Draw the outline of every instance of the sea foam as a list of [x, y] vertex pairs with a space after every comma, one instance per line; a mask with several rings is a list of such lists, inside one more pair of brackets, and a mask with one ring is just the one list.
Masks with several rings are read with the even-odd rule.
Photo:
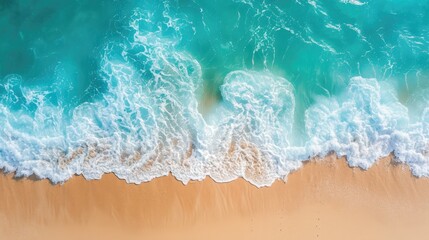
[[[408, 99], [401, 99], [398, 88], [390, 78], [395, 61], [401, 61], [401, 57], [389, 58], [388, 64], [376, 70], [376, 63], [370, 61], [363, 67], [357, 62], [358, 69], [362, 74], [346, 75], [354, 71], [342, 71], [349, 63], [348, 57], [368, 47], [366, 54], [370, 56], [381, 40], [367, 37], [358, 24], [337, 23], [326, 15], [329, 8], [316, 0], [310, 5], [318, 9], [311, 16], [323, 19], [321, 26], [345, 39], [351, 34], [357, 38], [356, 48], [347, 50], [347, 44], [340, 44], [317, 33], [317, 26], [300, 27], [304, 20], [297, 21], [294, 29], [290, 28], [295, 21], [285, 17], [282, 9], [250, 2], [238, 2], [238, 6], [254, 11], [258, 20], [251, 23], [251, 41], [237, 41], [252, 51], [238, 53], [250, 56], [252, 67], [236, 64], [219, 67], [221, 73], [212, 75], [205, 74], [213, 63], [222, 63], [226, 58], [221, 51], [237, 51], [239, 46], [220, 37], [215, 41], [226, 42], [220, 47], [206, 46], [211, 56], [188, 51], [187, 38], [198, 43], [200, 31], [189, 27], [198, 23], [185, 14], [177, 14], [166, 2], [159, 12], [136, 7], [125, 26], [107, 38], [101, 48], [95, 74], [101, 83], [94, 97], [71, 106], [66, 104], [70, 77], [63, 64], [55, 68], [55, 77], [63, 79], [52, 85], [31, 85], [25, 75], [6, 75], [0, 84], [0, 167], [19, 176], [36, 175], [56, 183], [63, 182], [78, 173], [89, 179], [100, 179], [104, 173], [113, 173], [131, 183], [141, 183], [172, 173], [179, 181], [201, 180], [208, 176], [221, 183], [242, 177], [256, 186], [268, 186], [302, 166], [303, 161], [332, 152], [346, 157], [350, 166], [368, 169], [378, 159], [393, 152], [396, 161], [408, 164], [414, 175], [429, 177], [429, 91], [423, 87], [417, 91], [410, 91], [417, 86], [411, 78], [407, 83]], [[304, 44], [304, 49], [339, 59], [329, 67], [343, 66], [331, 71], [332, 87], [320, 81], [313, 83], [309, 73], [302, 71], [303, 77], [269, 68], [280, 58], [283, 64], [290, 64], [300, 69], [294, 62], [306, 63], [303, 52], [281, 52], [275, 36], [281, 32], [290, 38], [290, 44]], [[205, 99], [205, 84], [214, 76], [220, 78], [219, 99], [204, 116], [199, 110], [199, 106]], [[323, 66], [333, 60], [322, 61], [316, 54], [309, 57], [322, 65], [313, 64], [307, 67], [316, 72], [325, 70]], [[236, 28], [242, 30], [248, 16], [236, 15]], [[392, 54], [388, 43], [380, 48], [383, 54], [380, 63]], [[417, 47], [425, 43], [425, 38], [419, 38], [415, 41], [406, 41], [407, 46]], [[201, 9], [202, 29], [210, 34], [212, 25], [205, 25], [204, 13]], [[266, 31], [255, 26], [266, 22], [275, 25]], [[367, 5], [359, 1], [341, 1], [363, 7]], [[304, 79], [311, 87], [305, 90], [299, 80]], [[296, 1], [298, 11], [305, 9], [302, 2]], [[401, 39], [409, 39], [411, 33], [404, 31]], [[307, 94], [313, 92], [323, 92], [316, 96]], [[369, 73], [380, 78], [368, 78]], [[419, 51], [419, 58], [426, 57]], [[267, 11], [258, 11], [259, 6]]]
[[[305, 112], [306, 133], [309, 139], [304, 146], [291, 146], [287, 140], [291, 137], [295, 104], [293, 87], [287, 80], [268, 72], [234, 71], [227, 75], [221, 89], [223, 100], [205, 121], [197, 109], [198, 102], [195, 93], [201, 78], [200, 65], [186, 53], [168, 51], [168, 46], [149, 48], [147, 55], [154, 54], [158, 57], [151, 74], [161, 73], [147, 79], [136, 68], [126, 53], [133, 49], [124, 48], [124, 57], [120, 59], [110, 59], [106, 56], [103, 69], [109, 89], [101, 101], [83, 104], [74, 110], [72, 119], [68, 124], [61, 119], [60, 109], [45, 103], [43, 92], [36, 93], [19, 87], [19, 76], [10, 76], [5, 87], [10, 95], [4, 98], [3, 103], [16, 102], [19, 96], [27, 100], [15, 111], [1, 104], [1, 120], [5, 123], [1, 131], [0, 166], [21, 176], [35, 175], [56, 182], [63, 182], [75, 174], [82, 174], [89, 179], [97, 179], [107, 172], [112, 172], [129, 182], [140, 183], [171, 173], [183, 182], [202, 179], [208, 175], [219, 181], [229, 181], [241, 176], [258, 186], [270, 185], [275, 179], [284, 178], [289, 172], [299, 168], [304, 160], [316, 156], [323, 156], [332, 151], [346, 156], [350, 165], [367, 169], [379, 158], [394, 152], [398, 160], [408, 164], [416, 176], [429, 176], [427, 145], [429, 137], [428, 128], [428, 107], [424, 109], [419, 122], [410, 123], [406, 107], [400, 103], [387, 83], [360, 77], [351, 78], [347, 91], [337, 97], [320, 99]], [[21, 110], [32, 104], [37, 106], [34, 112]], [[163, 40], [157, 39], [157, 46]]]

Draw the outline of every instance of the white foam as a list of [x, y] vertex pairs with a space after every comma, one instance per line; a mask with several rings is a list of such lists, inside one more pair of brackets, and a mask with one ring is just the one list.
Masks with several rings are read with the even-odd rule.
[[258, 186], [269, 185], [278, 177], [286, 175], [292, 170], [297, 168], [300, 164], [295, 161], [289, 162], [286, 153], [289, 144], [288, 140], [292, 127], [295, 104], [292, 85], [284, 79], [267, 72], [235, 71], [227, 75], [224, 84], [221, 88], [224, 101], [214, 113], [209, 122], [215, 129], [212, 139], [210, 139], [211, 167], [210, 176], [219, 181], [230, 180], [241, 176]]
[[74, 109], [69, 119], [62, 107], [51, 104], [47, 97], [50, 92], [45, 89], [32, 89], [21, 86], [21, 76], [9, 75], [0, 89], [5, 92], [0, 100], [0, 168], [15, 172], [19, 177], [33, 174], [59, 182], [65, 181], [75, 174], [82, 174], [89, 179], [97, 179], [107, 172], [112, 172], [129, 182], [140, 183], [171, 173], [186, 184], [190, 179], [199, 180], [209, 175], [217, 181], [229, 181], [241, 176], [257, 186], [271, 185], [274, 180], [285, 177], [291, 171], [299, 168], [304, 160], [317, 155], [322, 156], [334, 151], [339, 155], [346, 155], [350, 165], [368, 168], [379, 158], [394, 152], [398, 160], [408, 164], [416, 176], [429, 176], [429, 98], [424, 90], [412, 97], [411, 105], [420, 107], [410, 120], [407, 108], [399, 102], [393, 89], [385, 82], [359, 77], [352, 78], [345, 92], [341, 95], [319, 100], [305, 112], [305, 132], [309, 140], [302, 146], [290, 146], [295, 107], [294, 89], [288, 81], [267, 71], [258, 72], [245, 70], [233, 71], [226, 76], [221, 89], [223, 100], [205, 121], [198, 111], [198, 99], [201, 93], [202, 79], [201, 66], [191, 55], [177, 49], [175, 40], [165, 38], [157, 31], [147, 32], [140, 30], [138, 22], [148, 18], [140, 16], [144, 11], [138, 11], [133, 17], [130, 26], [131, 37], [107, 44], [101, 60], [101, 72], [108, 89], [99, 100], [82, 104]]
[[366, 2], [362, 2], [358, 0], [341, 0], [342, 3], [355, 5], [359, 6], [367, 4]]
[[321, 101], [306, 111], [306, 130], [311, 139], [307, 144], [307, 148], [311, 156], [316, 155], [325, 155], [330, 151], [334, 151], [339, 155], [346, 155], [350, 166], [358, 166], [365, 169], [369, 168], [378, 159], [394, 152], [399, 161], [409, 164], [415, 176], [428, 176], [429, 159], [427, 154], [429, 139], [427, 131], [428, 122], [424, 110], [420, 123], [410, 124], [407, 108], [400, 103], [387, 83], [379, 83], [374, 79], [365, 79], [361, 77], [351, 78], [347, 91], [342, 97]]

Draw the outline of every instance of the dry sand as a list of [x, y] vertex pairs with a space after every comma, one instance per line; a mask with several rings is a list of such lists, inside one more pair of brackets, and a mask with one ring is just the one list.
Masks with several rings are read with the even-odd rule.
[[62, 185], [52, 185], [45, 180], [14, 179], [11, 174], [0, 174], [0, 239], [72, 239], [76, 240], [93, 239], [429, 239], [429, 179], [418, 179], [412, 176], [406, 166], [392, 164], [390, 158], [384, 159], [367, 171], [348, 167], [344, 160], [331, 156], [321, 160], [307, 162], [303, 168], [289, 175], [287, 183], [276, 181], [273, 186], [259, 189], [241, 179], [228, 183], [216, 183], [209, 179], [199, 182], [192, 182], [185, 186], [171, 177], [164, 177], [139, 185], [128, 184], [111, 174], [107, 174], [100, 180], [88, 181], [81, 177], [75, 177]]

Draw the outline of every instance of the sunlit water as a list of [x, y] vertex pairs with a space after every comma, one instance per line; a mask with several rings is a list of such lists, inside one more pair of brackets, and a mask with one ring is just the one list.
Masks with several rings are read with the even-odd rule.
[[182, 182], [211, 176], [217, 181], [228, 181], [241, 176], [258, 186], [268, 185], [300, 167], [303, 161], [315, 156], [323, 156], [332, 151], [346, 156], [350, 165], [368, 168], [379, 158], [393, 152], [399, 161], [408, 164], [416, 176], [429, 176], [429, 0], [407, 0], [360, 1], [354, 0], [306, 1], [302, 0], [286, 1], [219, 0], [193, 1], [100, 1], [70, 0], [58, 1], [2, 0], [0, 8], [0, 167], [27, 176], [33, 174], [59, 183], [76, 174], [82, 174], [87, 178], [100, 178], [103, 173], [112, 172], [130, 182], [138, 183], [171, 173]]

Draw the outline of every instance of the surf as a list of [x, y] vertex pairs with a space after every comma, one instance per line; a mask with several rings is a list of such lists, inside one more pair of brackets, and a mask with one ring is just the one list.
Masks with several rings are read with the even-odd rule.
[[[105, 173], [113, 173], [130, 183], [141, 183], [172, 173], [179, 181], [201, 180], [208, 176], [221, 183], [242, 177], [256, 186], [268, 186], [278, 179], [283, 179], [309, 159], [334, 152], [340, 156], [346, 156], [350, 166], [368, 169], [380, 158], [393, 153], [396, 161], [408, 164], [415, 176], [429, 177], [429, 157], [427, 150], [429, 139], [429, 100], [426, 69], [428, 54], [424, 49], [429, 44], [426, 36], [429, 26], [419, 17], [399, 21], [399, 17], [413, 6], [405, 3], [383, 7], [377, 3], [354, 1], [321, 2], [307, 1], [261, 3], [257, 1], [221, 1], [218, 5], [205, 1], [192, 3], [131, 1], [119, 8], [113, 0], [102, 7], [110, 10], [100, 15], [96, 5], [87, 5], [71, 1], [70, 19], [62, 19], [78, 32], [86, 44], [80, 48], [74, 48], [80, 37], [55, 32], [58, 15], [51, 11], [47, 20], [42, 18], [37, 26], [52, 30], [38, 34], [13, 17], [12, 11], [24, 12], [29, 10], [23, 5], [2, 6], [3, 17], [0, 26], [15, 20], [18, 27], [10, 31], [1, 50], [0, 113], [0, 167], [19, 176], [36, 175], [56, 183], [64, 182], [77, 173], [88, 179], [99, 179]], [[28, 59], [15, 68], [7, 62], [8, 56], [12, 63], [22, 52], [10, 48], [14, 36], [21, 36], [21, 43], [33, 46], [33, 53], [21, 56]], [[46, 6], [36, 10], [34, 16], [47, 11], [52, 2], [46, 0]], [[100, 28], [89, 38], [91, 25]], [[82, 18], [89, 25], [80, 27]], [[396, 19], [398, 24], [393, 26], [388, 23]], [[210, 98], [212, 104], [203, 104]], [[362, 18], [369, 11], [370, 17]]]

